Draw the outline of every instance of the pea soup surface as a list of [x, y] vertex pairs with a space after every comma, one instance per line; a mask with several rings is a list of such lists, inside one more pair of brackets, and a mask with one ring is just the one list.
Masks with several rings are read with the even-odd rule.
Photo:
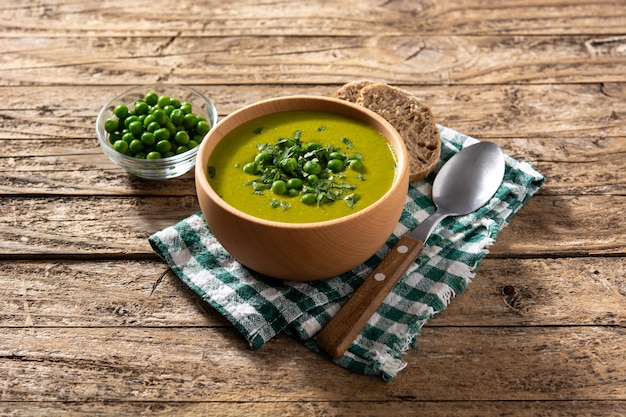
[[[395, 177], [396, 169], [395, 157], [387, 139], [373, 128], [359, 121], [330, 113], [306, 111], [287, 111], [264, 116], [245, 123], [228, 133], [215, 148], [208, 162], [209, 183], [219, 196], [232, 206], [248, 214], [268, 220], [293, 223], [306, 223], [324, 221], [346, 216], [364, 208], [376, 201], [389, 190]], [[262, 147], [297, 136], [303, 148], [315, 142], [325, 147], [333, 147], [363, 163], [358, 170], [347, 167], [339, 172], [329, 172], [329, 180], [350, 185], [346, 192], [346, 197], [320, 204], [306, 204], [301, 201], [303, 191], [299, 195], [277, 194], [270, 189], [256, 190], [252, 182], [260, 176], [244, 171], [243, 167], [255, 160]], [[308, 186], [308, 174], [300, 170], [304, 180], [304, 187]]]

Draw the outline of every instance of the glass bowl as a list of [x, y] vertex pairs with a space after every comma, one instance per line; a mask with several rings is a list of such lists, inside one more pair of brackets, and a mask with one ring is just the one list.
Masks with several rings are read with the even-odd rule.
[[154, 91], [159, 97], [165, 95], [177, 99], [181, 102], [191, 102], [193, 113], [206, 119], [211, 129], [216, 125], [218, 116], [216, 109], [212, 101], [202, 94], [192, 88], [173, 84], [148, 84], [134, 87], [118, 95], [107, 102], [99, 112], [96, 122], [96, 130], [100, 146], [107, 157], [112, 161], [130, 173], [141, 178], [157, 180], [173, 178], [183, 175], [192, 169], [195, 164], [199, 146], [193, 148], [183, 153], [158, 159], [141, 159], [123, 154], [114, 149], [110, 141], [110, 135], [105, 129], [105, 121], [114, 116], [114, 108], [119, 104], [125, 104], [132, 110], [135, 100], [144, 99], [147, 92]]

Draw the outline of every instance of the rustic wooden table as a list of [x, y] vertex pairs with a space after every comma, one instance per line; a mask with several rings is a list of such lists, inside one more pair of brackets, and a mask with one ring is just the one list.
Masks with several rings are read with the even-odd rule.
[[[624, 416], [626, 409], [626, 6], [623, 1], [491, 1], [359, 0], [291, 2], [266, 0], [228, 2], [179, 0], [88, 1], [68, 0], [47, 2], [18, 0], [0, 6], [0, 282], [0, 415], [220, 415], [426, 415], [430, 416], [565, 415]], [[199, 210], [192, 174], [161, 183], [133, 178], [107, 160], [98, 147], [93, 123], [103, 102], [131, 85], [158, 82], [195, 86], [214, 100], [221, 116], [260, 99], [298, 93], [329, 95], [342, 84], [362, 77], [404, 87], [429, 104], [440, 123], [477, 138], [498, 142], [510, 156], [532, 163], [548, 180], [501, 234], [467, 292], [425, 327], [418, 348], [407, 355], [408, 366], [392, 383], [347, 372], [283, 335], [255, 352], [218, 313], [204, 307], [151, 251], [147, 236]]]

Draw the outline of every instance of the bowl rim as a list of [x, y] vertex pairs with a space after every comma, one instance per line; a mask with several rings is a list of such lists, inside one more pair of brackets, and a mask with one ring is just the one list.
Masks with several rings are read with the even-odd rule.
[[107, 101], [100, 110], [96, 119], [96, 131], [99, 143], [108, 151], [114, 152], [115, 158], [119, 158], [124, 164], [154, 166], [158, 169], [184, 162], [197, 156], [200, 146], [190, 149], [182, 154], [151, 160], [136, 158], [120, 153], [113, 148], [108, 139], [109, 135], [104, 128], [104, 123], [106, 120], [105, 112], [116, 103], [123, 103], [123, 97], [136, 91], [145, 93], [150, 90], [159, 90], [176, 89], [185, 90], [193, 93], [207, 103], [210, 127], [211, 130], [218, 124], [218, 115], [217, 110], [212, 100], [195, 88], [183, 85], [170, 83], [148, 83], [146, 84], [136, 85], [123, 91]]
[[[200, 145], [195, 168], [195, 178], [196, 186], [205, 190], [213, 202], [232, 214], [245, 220], [268, 227], [276, 227], [288, 229], [312, 229], [351, 221], [366, 215], [371, 211], [376, 210], [390, 194], [396, 192], [398, 187], [402, 186], [402, 172], [408, 179], [409, 163], [409, 155], [404, 141], [398, 132], [388, 121], [378, 114], [366, 108], [347, 101], [331, 97], [308, 95], [289, 95], [262, 100], [243, 107], [231, 113], [220, 121], [213, 130], [209, 131]], [[267, 106], [277, 102], [292, 101], [303, 101], [301, 100], [326, 102], [351, 108], [369, 117], [386, 126], [388, 130], [395, 133], [394, 142], [390, 137], [384, 136], [390, 143], [396, 159], [396, 174], [390, 187], [380, 198], [371, 204], [351, 214], [328, 220], [313, 222], [282, 222], [260, 218], [244, 212], [234, 207], [221, 198], [210, 185], [204, 165], [208, 163], [209, 155], [207, 154], [210, 142], [209, 136], [218, 132], [221, 125], [240, 114], [262, 106]], [[259, 117], [276, 112], [290, 110], [277, 110], [255, 116]], [[230, 131], [230, 130], [221, 137], [220, 142]], [[408, 188], [403, 193], [408, 194]]]

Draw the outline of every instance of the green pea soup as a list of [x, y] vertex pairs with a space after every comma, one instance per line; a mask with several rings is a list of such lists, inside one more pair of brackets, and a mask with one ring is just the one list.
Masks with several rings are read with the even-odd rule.
[[[284, 111], [257, 118], [242, 124], [227, 134], [214, 149], [208, 161], [209, 184], [224, 201], [241, 211], [256, 217], [273, 221], [293, 223], [319, 222], [338, 218], [352, 214], [374, 203], [390, 189], [396, 174], [396, 159], [388, 140], [372, 127], [358, 121], [331, 113], [312, 111]], [[355, 186], [349, 193], [358, 194], [359, 198], [354, 204], [348, 204], [342, 199], [321, 204], [306, 204], [300, 201], [302, 195], [294, 196], [276, 194], [269, 189], [258, 192], [251, 184], [257, 176], [244, 172], [243, 166], [255, 159], [261, 145], [274, 143], [281, 138], [289, 138], [298, 135], [302, 145], [313, 142], [338, 148], [345, 154], [358, 155], [363, 167], [359, 172], [348, 168], [337, 174], [338, 180]]]

